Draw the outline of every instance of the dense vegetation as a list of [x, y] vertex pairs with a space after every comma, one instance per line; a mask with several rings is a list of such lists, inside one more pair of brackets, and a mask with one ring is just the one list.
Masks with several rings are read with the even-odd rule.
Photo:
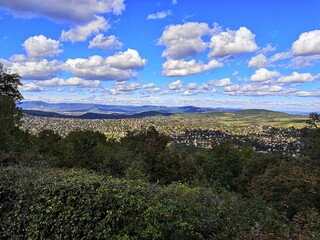
[[43, 130], [36, 136], [20, 130], [18, 126], [22, 114], [15, 104], [22, 98], [17, 88], [21, 78], [0, 66], [0, 98], [1, 102], [0, 117], [0, 239], [320, 239], [320, 194], [319, 147], [320, 141], [319, 116], [315, 113], [310, 114], [309, 128], [301, 129], [303, 150], [301, 156], [295, 157], [256, 153], [250, 145], [238, 147], [230, 141], [205, 149], [176, 144], [168, 144], [168, 138], [155, 130], [152, 126], [143, 131], [130, 132], [121, 141], [107, 140], [103, 134], [90, 130], [81, 130], [73, 131], [64, 138], [49, 130]]

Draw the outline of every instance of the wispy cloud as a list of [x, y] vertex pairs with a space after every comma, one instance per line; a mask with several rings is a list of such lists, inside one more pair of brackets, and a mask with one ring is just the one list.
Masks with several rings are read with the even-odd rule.
[[151, 14], [150, 13], [147, 17], [147, 20], [152, 20], [161, 19], [165, 18], [169, 16], [172, 16], [173, 14], [171, 10], [166, 10], [168, 11], [163, 11]]

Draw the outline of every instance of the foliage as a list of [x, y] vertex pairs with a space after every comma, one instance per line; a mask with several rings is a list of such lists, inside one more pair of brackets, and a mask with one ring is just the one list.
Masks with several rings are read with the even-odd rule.
[[319, 180], [316, 176], [297, 166], [294, 166], [283, 161], [280, 165], [268, 167], [264, 173], [255, 177], [251, 183], [249, 192], [255, 196], [260, 196], [272, 204], [279, 212], [284, 212], [290, 219], [299, 212], [307, 209], [308, 208], [320, 208], [319, 201], [319, 188], [320, 190]]
[[19, 87], [21, 84], [20, 80], [20, 76], [17, 74], [11, 74], [8, 69], [6, 69], [0, 62], [0, 95], [3, 96], [7, 96], [11, 98], [14, 102], [21, 101], [23, 98], [21, 94], [18, 89], [18, 85]]
[[306, 128], [302, 130], [302, 154], [307, 157], [309, 161], [308, 162], [312, 168], [316, 170], [319, 169], [320, 163], [320, 147], [319, 149], [320, 143], [320, 130], [319, 128], [315, 129], [310, 129]]
[[308, 117], [310, 118], [307, 121], [308, 126], [311, 128], [318, 128], [318, 125], [320, 121], [320, 117], [319, 114], [315, 113], [317, 112], [314, 112], [310, 113]]
[[235, 194], [207, 188], [191, 188], [183, 184], [175, 184], [164, 187], [157, 185], [139, 182], [108, 178], [83, 171], [70, 170], [66, 171], [47, 168], [40, 168], [36, 170], [32, 168], [13, 167], [0, 169], [0, 209], [2, 213], [0, 217], [0, 239], [7, 239], [129, 239], [224, 239], [241, 238], [258, 222], [262, 227], [267, 226], [263, 219], [271, 219], [272, 212], [264, 211], [265, 207], [257, 210], [259, 214], [253, 212], [251, 204], [243, 200]]
[[13, 142], [12, 135], [13, 131], [16, 131], [16, 126], [19, 125], [22, 115], [21, 110], [16, 107], [16, 102], [21, 100], [23, 98], [18, 89], [18, 86], [21, 85], [20, 80], [20, 76], [16, 74], [12, 74], [0, 63], [0, 114], [0, 153], [4, 151], [7, 152], [13, 149], [11, 147]]

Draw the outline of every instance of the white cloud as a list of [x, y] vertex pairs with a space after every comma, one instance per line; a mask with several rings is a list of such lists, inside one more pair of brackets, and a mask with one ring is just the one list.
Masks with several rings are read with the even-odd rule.
[[205, 50], [208, 45], [200, 38], [203, 36], [209, 34], [210, 30], [208, 24], [206, 23], [189, 22], [181, 25], [173, 25], [167, 26], [163, 32], [161, 37], [159, 40], [159, 44], [162, 44], [166, 46], [166, 50], [162, 54], [162, 56], [174, 59], [182, 59], [195, 56], [196, 54]]
[[40, 81], [36, 83], [40, 86], [50, 87], [61, 86], [72, 86], [91, 87], [96, 87], [100, 86], [101, 82], [98, 80], [85, 80], [80, 78], [74, 77], [73, 78], [63, 79], [59, 78], [55, 78], [48, 80]]
[[214, 84], [215, 86], [222, 87], [228, 86], [232, 84], [230, 78], [224, 78], [220, 80], [211, 80], [210, 79], [209, 84]]
[[189, 89], [185, 91], [184, 90], [183, 95], [189, 96], [192, 95], [195, 95], [199, 92], [192, 90]]
[[234, 85], [228, 86], [224, 88], [224, 93], [228, 95], [233, 95], [233, 96], [237, 95], [250, 96], [260, 96], [275, 95], [279, 95], [279, 96], [283, 95], [287, 95], [291, 93], [291, 91], [290, 90], [286, 90], [281, 86], [276, 85], [272, 86], [266, 85], [246, 84], [242, 85]]
[[91, 35], [99, 33], [99, 32], [108, 30], [110, 27], [105, 18], [100, 16], [96, 16], [94, 20], [84, 25], [78, 26], [74, 28], [72, 28], [68, 31], [62, 30], [61, 36], [60, 39], [62, 41], [69, 41], [73, 42], [86, 41], [88, 37], [92, 36]]
[[320, 62], [320, 54], [318, 55], [311, 55], [301, 56], [297, 56], [290, 61], [288, 65], [288, 68], [298, 68], [309, 67]]
[[271, 80], [274, 78], [279, 76], [279, 72], [275, 71], [270, 71], [264, 68], [259, 68], [261, 69], [256, 70], [254, 74], [251, 77], [251, 81], [256, 82], [266, 81]]
[[187, 86], [188, 89], [191, 90], [193, 89], [197, 89], [198, 85], [195, 83], [189, 83]]
[[211, 89], [213, 88], [209, 87], [209, 85], [205, 83], [202, 84], [202, 85], [198, 87], [199, 90], [206, 91]]
[[49, 56], [50, 57], [56, 56], [60, 54], [64, 50], [59, 49], [60, 45], [60, 42], [46, 37], [42, 35], [37, 36], [29, 37], [22, 45], [25, 49], [27, 53], [28, 56], [32, 58], [41, 58]]
[[117, 50], [122, 48], [123, 47], [123, 43], [121, 42], [113, 35], [106, 37], [102, 34], [98, 34], [94, 39], [89, 42], [89, 48], [101, 48], [107, 50], [117, 49]]
[[227, 92], [232, 92], [237, 90], [240, 89], [240, 85], [231, 85], [224, 87], [224, 91]]
[[220, 67], [223, 65], [216, 60], [212, 60], [207, 64], [202, 63], [201, 61], [197, 62], [194, 60], [187, 61], [179, 60], [175, 60], [169, 59], [164, 63], [163, 64], [163, 69], [162, 73], [167, 76], [185, 76], [193, 74], [195, 74], [214, 69], [215, 68]]
[[46, 89], [42, 88], [35, 84], [31, 82], [25, 82], [27, 83], [22, 83], [22, 86], [19, 86], [19, 91], [24, 92], [40, 92], [45, 90]]
[[145, 84], [141, 87], [144, 89], [153, 88], [157, 86], [153, 83], [148, 83], [150, 84]]
[[56, 60], [50, 61], [49, 61], [45, 59], [38, 61], [13, 62], [8, 61], [3, 59], [0, 59], [0, 63], [1, 62], [5, 65], [10, 68], [11, 72], [17, 73], [23, 78], [21, 79], [41, 80], [51, 78], [55, 76], [61, 69], [61, 67], [62, 63]]
[[168, 85], [170, 90], [179, 90], [183, 88], [183, 84], [181, 80], [176, 80], [178, 81], [175, 81], [171, 83]]
[[116, 82], [116, 90], [122, 92], [129, 92], [134, 91], [140, 89], [140, 84], [135, 82], [130, 84], [129, 86], [127, 83], [127, 82], [122, 81], [120, 82]]
[[9, 59], [10, 61], [15, 62], [25, 62], [27, 59], [25, 55], [21, 54], [16, 54], [12, 55]]
[[176, 0], [172, 0], [172, 4], [175, 5], [179, 2]]
[[120, 81], [115, 83], [115, 89], [111, 89], [105, 88], [102, 89], [102, 92], [104, 92], [108, 93], [112, 95], [129, 94], [133, 94], [134, 92], [135, 91], [141, 88], [139, 83], [132, 83], [129, 85], [124, 81]]
[[124, 52], [120, 52], [112, 56], [110, 56], [105, 59], [105, 63], [111, 67], [127, 70], [125, 69], [142, 69], [145, 65], [147, 61], [146, 59], [142, 59], [137, 51], [133, 49], [128, 49], [128, 50]]
[[227, 30], [226, 32], [222, 32], [218, 34], [211, 37], [210, 46], [211, 50], [208, 56], [211, 57], [222, 57], [230, 55], [235, 55], [257, 51], [258, 47], [255, 42], [255, 36], [250, 30], [245, 27], [240, 27], [238, 31]]
[[147, 20], [152, 20], [161, 19], [165, 18], [169, 16], [172, 16], [172, 12], [171, 10], [167, 10], [167, 11], [158, 12], [156, 13], [150, 14], [147, 16]]
[[186, 89], [183, 93], [183, 95], [194, 95], [202, 93], [207, 93], [210, 89], [211, 91], [212, 92], [216, 92], [216, 89], [209, 87], [209, 85], [207, 84], [203, 84], [199, 86], [195, 83], [189, 83], [187, 86], [187, 91]]
[[290, 76], [284, 76], [279, 78], [278, 81], [282, 83], [299, 83], [310, 82], [314, 81], [317, 77], [312, 76], [310, 73], [303, 73], [301, 74], [297, 72], [293, 72]]
[[320, 97], [320, 93], [319, 91], [315, 92], [317, 91], [309, 91], [311, 92], [307, 91], [299, 91], [295, 93], [296, 96], [303, 97]]
[[276, 47], [273, 46], [269, 43], [259, 51], [263, 54], [267, 54], [265, 53], [271, 52], [276, 50]]
[[240, 73], [238, 71], [234, 71], [232, 74], [232, 76], [236, 76]]
[[270, 63], [272, 63], [280, 60], [287, 59], [291, 57], [292, 57], [292, 53], [290, 52], [280, 52], [282, 53], [277, 53], [272, 56], [269, 60]]
[[111, 12], [115, 14], [120, 14], [125, 8], [124, 0], [86, 0], [76, 1], [54, 0], [47, 0], [43, 1], [33, 0], [0, 0], [0, 8], [6, 9], [10, 11], [16, 15], [29, 17], [36, 16], [44, 16], [48, 18], [60, 21], [67, 22], [85, 22], [89, 21], [93, 19], [95, 15], [103, 14]]
[[251, 58], [248, 64], [249, 67], [258, 68], [264, 67], [267, 63], [268, 61], [265, 55], [261, 54], [260, 54], [258, 55], [257, 55]]
[[146, 63], [146, 59], [142, 59], [137, 51], [129, 48], [126, 52], [120, 52], [112, 56], [105, 58], [96, 55], [92, 56], [87, 59], [80, 58], [74, 59], [68, 59], [64, 65], [64, 70], [71, 72], [74, 76], [87, 79], [110, 80], [119, 80], [117, 81], [127, 80], [131, 78], [136, 78], [137, 74], [136, 70], [142, 69]]
[[309, 55], [320, 54], [320, 30], [315, 30], [313, 31], [305, 32], [300, 35], [298, 39], [292, 45], [292, 50], [294, 55]]
[[161, 88], [157, 87], [153, 87], [155, 88], [151, 88], [144, 91], [144, 93], [151, 94], [159, 93], [161, 90]]

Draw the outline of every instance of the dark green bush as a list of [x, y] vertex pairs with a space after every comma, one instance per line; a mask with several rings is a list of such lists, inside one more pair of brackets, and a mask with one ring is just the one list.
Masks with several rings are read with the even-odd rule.
[[[267, 229], [275, 225], [276, 221], [272, 211], [268, 211], [260, 201], [255, 213], [252, 209], [252, 203], [242, 200], [237, 194], [205, 188], [191, 188], [183, 184], [172, 184], [165, 187], [155, 184], [109, 178], [93, 174], [83, 170], [65, 170], [33, 168], [11, 167], [0, 169], [0, 213], [0, 239], [234, 239], [246, 237], [256, 224]], [[271, 223], [267, 223], [265, 219], [272, 219]]]

